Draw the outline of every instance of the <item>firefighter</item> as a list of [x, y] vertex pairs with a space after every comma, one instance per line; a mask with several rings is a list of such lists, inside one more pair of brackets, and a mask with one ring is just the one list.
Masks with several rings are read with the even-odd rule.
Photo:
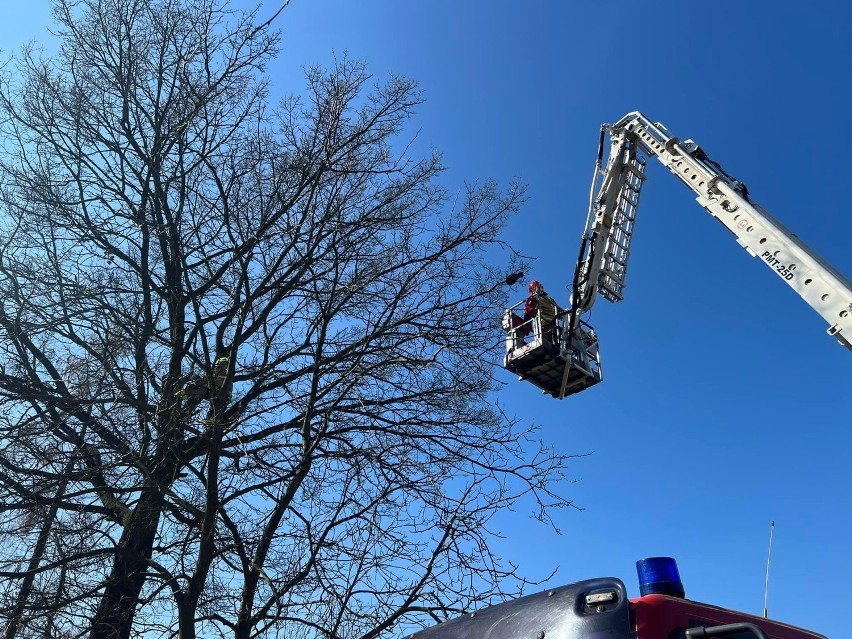
[[230, 369], [230, 357], [226, 355], [217, 358], [214, 364], [214, 383], [215, 391], [223, 396], [226, 402], [230, 400], [233, 386], [233, 381]]
[[[213, 368], [212, 390], [220, 397], [224, 397], [226, 402], [230, 400], [233, 385], [233, 381], [230, 371], [230, 356], [222, 355], [215, 360]], [[205, 377], [197, 377], [189, 380], [187, 384], [177, 392], [177, 396], [184, 400], [194, 399], [201, 400], [210, 398], [210, 384]]]
[[541, 337], [549, 341], [554, 345], [558, 343], [558, 337], [556, 333], [556, 316], [558, 311], [558, 307], [555, 301], [545, 291], [541, 283], [534, 279], [530, 281], [528, 289], [529, 295], [525, 302], [524, 311], [524, 321], [528, 321], [534, 318], [538, 314], [541, 330]]

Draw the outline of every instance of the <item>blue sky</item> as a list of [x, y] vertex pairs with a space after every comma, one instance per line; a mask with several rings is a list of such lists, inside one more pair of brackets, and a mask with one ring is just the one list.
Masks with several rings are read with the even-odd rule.
[[[541, 423], [543, 437], [564, 452], [593, 454], [575, 461], [575, 483], [565, 489], [585, 511], [559, 513], [557, 536], [518, 511], [502, 518], [502, 551], [532, 577], [560, 568], [552, 584], [599, 576], [619, 576], [636, 595], [635, 559], [662, 554], [677, 557], [689, 598], [761, 614], [769, 521], [776, 520], [769, 602], [770, 616], [839, 638], [849, 625], [834, 604], [852, 598], [850, 475], [852, 355], [825, 334], [826, 324], [759, 260], [750, 257], [693, 200], [690, 193], [655, 161], [643, 192], [624, 302], [613, 306], [600, 301], [591, 318], [601, 340], [605, 383], [560, 403], [501, 372], [507, 409]], [[276, 91], [299, 90], [302, 65], [327, 62], [337, 53], [364, 60], [379, 79], [391, 71], [418, 79], [427, 99], [415, 118], [421, 144], [443, 150], [448, 188], [491, 176], [504, 183], [517, 175], [529, 186], [529, 202], [507, 230], [507, 239], [536, 261], [534, 274], [563, 305], [583, 225], [600, 124], [638, 109], [682, 138], [692, 138], [749, 187], [750, 195], [848, 277], [852, 276], [852, 232], [848, 170], [852, 135], [848, 124], [852, 5], [839, 0], [682, 2], [447, 0], [408, 2], [385, 0], [294, 0], [279, 22], [284, 30], [282, 53], [272, 72]], [[49, 14], [45, 3], [4, 3], [0, 9], [0, 40], [6, 53], [30, 37], [43, 38]], [[814, 593], [831, 593], [829, 604]]]

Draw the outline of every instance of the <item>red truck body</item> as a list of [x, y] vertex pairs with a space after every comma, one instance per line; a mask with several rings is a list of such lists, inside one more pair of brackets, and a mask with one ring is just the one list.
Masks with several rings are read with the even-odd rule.
[[[675, 629], [695, 627], [709, 627], [740, 623], [751, 623], [762, 629], [769, 639], [826, 639], [823, 635], [752, 615], [697, 602], [665, 595], [654, 594], [630, 599], [632, 614], [635, 626], [635, 639], [669, 639]], [[730, 635], [730, 639], [754, 639], [753, 634], [744, 632], [739, 634]]]

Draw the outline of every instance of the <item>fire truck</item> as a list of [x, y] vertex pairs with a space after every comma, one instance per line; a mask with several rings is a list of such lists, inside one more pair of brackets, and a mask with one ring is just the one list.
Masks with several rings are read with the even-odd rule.
[[651, 557], [637, 562], [640, 590], [640, 597], [629, 598], [623, 581], [616, 578], [591, 579], [552, 589], [473, 612], [414, 634], [408, 639], [695, 639], [709, 637], [732, 639], [826, 639], [823, 635], [767, 619], [686, 599], [675, 560], [669, 557]]
[[[639, 199], [646, 176], [646, 161], [654, 156], [696, 194], [698, 203], [732, 233], [743, 248], [770, 268], [830, 324], [827, 332], [852, 351], [852, 283], [754, 201], [746, 185], [728, 173], [693, 140], [681, 141], [659, 123], [654, 123], [639, 112], [631, 112], [612, 125], [603, 125], [589, 199], [589, 209], [572, 283], [569, 307], [543, 319], [540, 312], [523, 312], [524, 301], [504, 311], [503, 320], [506, 338], [505, 368], [559, 400], [603, 381], [597, 334], [585, 319], [599, 295], [611, 303], [622, 301]], [[609, 152], [605, 163], [602, 156], [608, 136]]]

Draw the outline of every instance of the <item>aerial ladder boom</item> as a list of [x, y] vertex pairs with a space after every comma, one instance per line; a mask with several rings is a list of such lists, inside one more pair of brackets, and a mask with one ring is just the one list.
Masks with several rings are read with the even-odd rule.
[[[597, 335], [584, 318], [599, 295], [612, 303], [622, 300], [640, 194], [645, 180], [646, 159], [655, 157], [696, 194], [696, 201], [731, 232], [746, 251], [764, 262], [829, 323], [828, 333], [852, 351], [852, 283], [751, 198], [747, 186], [726, 172], [719, 163], [711, 159], [697, 143], [672, 136], [661, 123], [653, 123], [639, 112], [629, 113], [615, 124], [601, 127], [600, 142], [589, 199], [589, 210], [572, 283], [570, 306], [558, 314], [555, 327], [545, 327], [540, 317], [518, 317], [519, 304], [504, 312], [504, 327], [507, 331], [505, 367], [557, 398], [561, 399], [603, 381]], [[604, 162], [604, 150], [608, 134], [610, 149]]]
[[593, 181], [593, 192], [599, 184], [598, 196], [592, 202], [583, 239], [583, 251], [578, 265], [571, 311], [581, 314], [589, 310], [598, 294], [613, 302], [621, 300], [639, 190], [644, 179], [642, 155], [656, 158], [694, 192], [698, 203], [734, 234], [738, 243], [752, 255], [760, 258], [829, 323], [828, 333], [852, 350], [852, 283], [835, 269], [751, 198], [746, 186], [726, 172], [721, 165], [709, 158], [700, 146], [691, 140], [681, 141], [672, 135], [659, 123], [653, 123], [639, 112], [632, 112], [613, 125], [602, 127], [602, 142], [606, 131], [610, 134], [611, 148], [606, 167], [600, 165], [601, 149]]

